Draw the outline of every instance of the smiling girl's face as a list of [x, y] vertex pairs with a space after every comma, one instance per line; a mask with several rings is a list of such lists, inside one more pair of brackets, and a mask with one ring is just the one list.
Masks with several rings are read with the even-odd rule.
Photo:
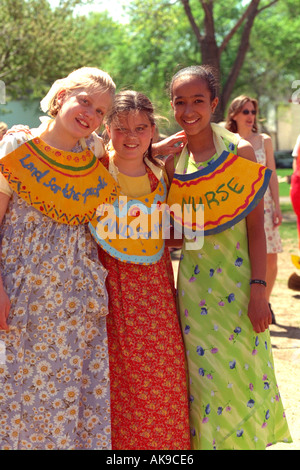
[[58, 97], [58, 102], [60, 106], [60, 109], [56, 117], [56, 123], [60, 125], [66, 134], [66, 138], [70, 137], [76, 141], [83, 137], [87, 137], [94, 131], [101, 126], [103, 119], [111, 104], [112, 99], [110, 91], [94, 91], [90, 92], [84, 89], [78, 89], [69, 94], [63, 90]]
[[148, 149], [155, 131], [155, 126], [151, 124], [147, 114], [141, 111], [132, 110], [132, 111], [121, 113], [117, 118], [113, 120], [111, 124], [107, 129], [110, 138], [117, 157], [119, 159], [130, 161], [136, 160], [137, 161], [143, 161], [144, 154]]
[[211, 93], [205, 81], [199, 77], [191, 75], [192, 76], [183, 76], [175, 80], [172, 91], [172, 99], [171, 104], [174, 111], [174, 116], [179, 125], [183, 128], [187, 136], [193, 136], [197, 135], [209, 125], [211, 120], [211, 117], [218, 103], [218, 97], [211, 101]]

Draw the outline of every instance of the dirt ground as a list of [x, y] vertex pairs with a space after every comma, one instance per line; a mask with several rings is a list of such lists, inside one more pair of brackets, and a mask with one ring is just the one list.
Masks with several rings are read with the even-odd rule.
[[[271, 299], [272, 308], [276, 317], [276, 325], [271, 325], [270, 329], [276, 375], [288, 422], [293, 441], [292, 445], [280, 443], [268, 448], [268, 450], [300, 450], [300, 337], [300, 292], [290, 290], [287, 286], [287, 281], [290, 275], [295, 271], [300, 276], [300, 270], [297, 270], [292, 263], [291, 258], [292, 253], [297, 254], [297, 240], [283, 240], [283, 253], [278, 254], [278, 273]], [[172, 253], [172, 262], [174, 270], [175, 280], [177, 276], [178, 260], [181, 251], [176, 251]], [[284, 215], [290, 220], [294, 220], [294, 214]]]

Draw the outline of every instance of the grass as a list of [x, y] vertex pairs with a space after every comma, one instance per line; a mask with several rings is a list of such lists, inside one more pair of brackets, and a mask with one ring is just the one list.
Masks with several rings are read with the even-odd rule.
[[[285, 216], [283, 221], [279, 228], [280, 235], [284, 243], [291, 247], [292, 252], [297, 245], [298, 241], [298, 236], [297, 225], [295, 220], [290, 220], [289, 214], [294, 217], [294, 211], [290, 200], [288, 199], [280, 203], [282, 213]], [[292, 169], [278, 169], [276, 170], [279, 181], [279, 193], [280, 197], [289, 198], [290, 194], [290, 185], [287, 181], [287, 176], [291, 175], [293, 171]]]
[[295, 248], [297, 248], [297, 245], [298, 235], [296, 222], [292, 221], [286, 221], [284, 220], [280, 226], [279, 228], [279, 232], [282, 240], [285, 244], [289, 245], [291, 249], [291, 251], [295, 251]]

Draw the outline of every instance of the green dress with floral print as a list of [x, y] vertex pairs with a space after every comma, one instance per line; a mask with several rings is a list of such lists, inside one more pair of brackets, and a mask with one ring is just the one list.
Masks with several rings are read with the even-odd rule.
[[[183, 246], [179, 268], [177, 291], [181, 321], [189, 369], [190, 417], [192, 448], [199, 450], [247, 450], [262, 449], [279, 441], [292, 442], [289, 431], [275, 376], [269, 330], [259, 334], [255, 333], [247, 314], [250, 291], [250, 267], [246, 223], [244, 219], [232, 227], [218, 234], [205, 237], [203, 247], [199, 250], [190, 250]], [[180, 158], [185, 158], [185, 173], [192, 173], [200, 169], [187, 153]], [[227, 149], [233, 150], [233, 145], [226, 141]], [[216, 154], [211, 160], [201, 165], [205, 166], [217, 158]]]

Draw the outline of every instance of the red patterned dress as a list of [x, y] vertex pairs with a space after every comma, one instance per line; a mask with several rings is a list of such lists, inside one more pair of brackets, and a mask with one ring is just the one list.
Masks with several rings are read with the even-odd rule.
[[[112, 448], [122, 450], [136, 449], [145, 450], [184, 450], [190, 448], [186, 372], [183, 343], [177, 314], [172, 267], [167, 247], [162, 257], [157, 263], [150, 265], [132, 264], [118, 261], [99, 247], [99, 259], [108, 271], [107, 286], [109, 297], [109, 314], [107, 319], [111, 388]], [[158, 181], [152, 172], [148, 170], [151, 191], [155, 191]]]

